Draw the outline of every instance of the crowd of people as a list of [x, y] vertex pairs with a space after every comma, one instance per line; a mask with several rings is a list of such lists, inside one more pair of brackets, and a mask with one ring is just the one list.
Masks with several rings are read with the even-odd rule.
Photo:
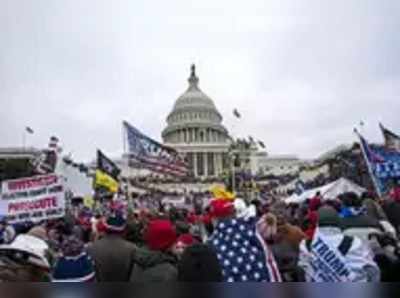
[[317, 282], [358, 282], [397, 281], [400, 277], [400, 251], [398, 245], [398, 234], [400, 230], [400, 186], [396, 185], [386, 199], [377, 199], [373, 194], [365, 193], [361, 196], [351, 192], [342, 194], [336, 198], [323, 198], [320, 193], [301, 204], [287, 204], [278, 199], [263, 201], [255, 200], [250, 202], [239, 198], [211, 198], [206, 205], [194, 204], [191, 210], [177, 208], [171, 205], [162, 204], [162, 200], [145, 206], [132, 200], [106, 198], [89, 208], [81, 204], [73, 204], [68, 207], [64, 218], [33, 223], [29, 222], [11, 225], [4, 217], [0, 222], [0, 281], [59, 282], [150, 282], [154, 281], [211, 282], [286, 282], [298, 281]]

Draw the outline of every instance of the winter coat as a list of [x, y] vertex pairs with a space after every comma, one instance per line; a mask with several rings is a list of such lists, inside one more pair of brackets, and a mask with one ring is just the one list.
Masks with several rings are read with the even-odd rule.
[[177, 265], [177, 260], [174, 256], [167, 253], [156, 251], [152, 251], [146, 248], [141, 248], [136, 250], [134, 261], [134, 266], [130, 278], [130, 282], [167, 282], [176, 281], [178, 276]]
[[41, 270], [34, 266], [27, 264], [19, 264], [9, 260], [3, 257], [0, 261], [0, 282], [50, 282], [50, 275], [47, 271]]
[[92, 246], [88, 248], [88, 252], [92, 257], [95, 263], [96, 279], [100, 282], [128, 282], [134, 265], [134, 257], [136, 249], [136, 246], [117, 235], [107, 235], [101, 239], [94, 242]]

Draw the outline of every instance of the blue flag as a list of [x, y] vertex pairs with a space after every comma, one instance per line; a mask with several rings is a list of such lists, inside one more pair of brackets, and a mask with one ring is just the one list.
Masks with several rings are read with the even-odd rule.
[[361, 145], [365, 155], [366, 161], [371, 169], [372, 174], [375, 181], [380, 192], [383, 193], [389, 191], [388, 187], [391, 180], [394, 179], [400, 179], [400, 153], [389, 149], [383, 146], [373, 145], [369, 145], [367, 141], [359, 134], [360, 140], [360, 145]]

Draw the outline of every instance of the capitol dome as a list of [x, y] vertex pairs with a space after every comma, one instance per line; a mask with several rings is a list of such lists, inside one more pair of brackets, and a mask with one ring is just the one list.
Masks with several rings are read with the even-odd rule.
[[[191, 70], [191, 74], [188, 80], [189, 84], [187, 91], [178, 98], [175, 103], [173, 109], [167, 118], [167, 125], [162, 134], [164, 142], [173, 144], [176, 143], [207, 143], [224, 142], [228, 140], [228, 132], [222, 124], [223, 119], [221, 115], [218, 111], [212, 99], [205, 94], [198, 86], [199, 78], [196, 76], [195, 67], [193, 64]], [[182, 133], [182, 130], [186, 131]]]
[[162, 133], [162, 137], [165, 144], [174, 148], [185, 155], [192, 167], [195, 176], [215, 176], [221, 174], [225, 167], [226, 152], [229, 146], [229, 136], [228, 132], [222, 123], [223, 118], [217, 109], [212, 99], [203, 92], [199, 87], [199, 79], [196, 74], [196, 68], [192, 64], [190, 78], [188, 79], [189, 87], [176, 101], [172, 109], [167, 118], [167, 126]]

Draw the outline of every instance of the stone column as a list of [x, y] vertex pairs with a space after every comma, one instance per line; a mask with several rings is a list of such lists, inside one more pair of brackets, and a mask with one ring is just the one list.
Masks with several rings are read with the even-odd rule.
[[215, 176], [219, 176], [221, 174], [220, 169], [218, 162], [218, 159], [219, 153], [215, 152], [213, 157]]
[[204, 172], [204, 176], [207, 176], [205, 177], [209, 176], [208, 171], [208, 152], [204, 152], [203, 155]]
[[197, 177], [198, 176], [197, 171], [197, 153], [195, 152], [193, 152], [193, 164], [194, 162], [193, 171], [195, 177]]

